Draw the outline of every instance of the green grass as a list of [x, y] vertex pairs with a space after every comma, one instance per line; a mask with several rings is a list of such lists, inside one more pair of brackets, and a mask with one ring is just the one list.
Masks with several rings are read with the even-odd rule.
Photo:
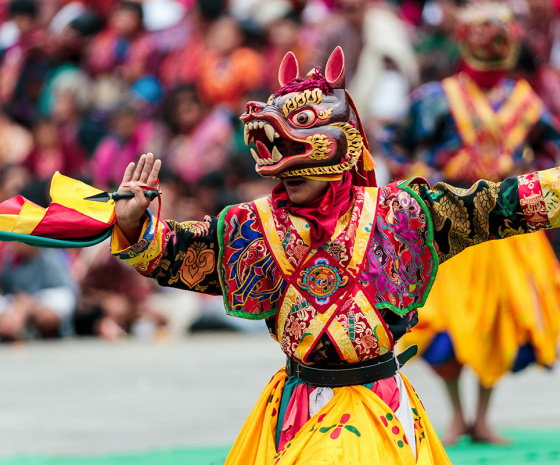
[[[479, 444], [472, 444], [466, 439], [459, 444], [448, 449], [449, 457], [454, 465], [560, 465], [560, 430], [507, 430], [502, 433], [513, 442], [511, 446], [495, 446]], [[141, 452], [82, 457], [63, 456], [59, 457], [25, 456], [18, 456], [7, 458], [0, 458], [0, 465], [222, 465], [229, 450], [227, 446], [199, 448], [192, 447], [167, 450], [152, 450], [145, 452]]]
[[465, 439], [457, 445], [446, 449], [453, 465], [523, 465], [527, 464], [550, 465], [560, 465], [560, 429], [553, 430], [504, 430], [503, 435], [512, 441], [511, 446], [497, 446], [482, 444], [474, 444]]
[[123, 454], [114, 454], [103, 456], [73, 457], [68, 456], [60, 457], [25, 456], [18, 456], [10, 458], [0, 458], [0, 465], [223, 465], [229, 449], [229, 445], [228, 446], [202, 448], [194, 447], [166, 450], [152, 450], [145, 452], [139, 452]]

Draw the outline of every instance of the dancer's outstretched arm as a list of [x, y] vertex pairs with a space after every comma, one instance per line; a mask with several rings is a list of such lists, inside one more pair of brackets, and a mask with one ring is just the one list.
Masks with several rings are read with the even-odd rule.
[[446, 183], [437, 183], [431, 188], [426, 184], [411, 184], [410, 187], [416, 191], [428, 207], [434, 226], [434, 241], [437, 245], [439, 261], [443, 262], [470, 246], [488, 241], [560, 226], [560, 167], [510, 178], [500, 182], [478, 181], [468, 189], [460, 189]]
[[131, 163], [127, 168], [118, 192], [134, 192], [135, 198], [116, 201], [117, 222], [111, 241], [111, 252], [132, 266], [143, 275], [154, 278], [161, 286], [171, 286], [189, 290], [211, 294], [222, 294], [217, 271], [218, 240], [217, 235], [217, 217], [206, 217], [204, 221], [190, 221], [181, 223], [171, 220], [165, 221], [156, 219], [148, 209], [150, 200], [146, 198], [138, 184], [146, 184], [153, 186], [161, 166], [161, 160], [154, 160], [153, 154], [141, 155], [137, 164]]

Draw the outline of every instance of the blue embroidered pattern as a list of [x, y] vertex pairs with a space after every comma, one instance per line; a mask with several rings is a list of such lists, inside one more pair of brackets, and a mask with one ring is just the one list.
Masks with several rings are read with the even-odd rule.
[[228, 279], [235, 282], [235, 289], [232, 293], [232, 310], [243, 311], [252, 313], [250, 309], [243, 308], [247, 301], [252, 298], [258, 303], [267, 301], [271, 304], [266, 306], [271, 309], [275, 309], [286, 285], [277, 269], [272, 256], [267, 249], [262, 233], [252, 227], [257, 224], [255, 220], [249, 219], [240, 224], [238, 219], [234, 214], [228, 223], [232, 228], [229, 235], [230, 241], [228, 245], [233, 252], [227, 262], [229, 273]]

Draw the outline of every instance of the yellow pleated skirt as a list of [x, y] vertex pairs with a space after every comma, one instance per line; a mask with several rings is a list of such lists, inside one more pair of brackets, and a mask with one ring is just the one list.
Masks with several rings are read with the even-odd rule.
[[421, 353], [428, 347], [435, 335], [441, 332], [447, 332], [451, 338], [457, 361], [473, 368], [483, 386], [492, 387], [499, 378], [512, 369], [519, 348], [529, 342], [534, 349], [537, 363], [544, 366], [551, 366], [555, 363], [560, 323], [560, 267], [548, 240], [543, 232], [484, 243], [470, 248], [440, 266], [436, 280], [425, 306], [419, 310], [419, 324], [401, 340], [404, 346], [418, 344]]
[[413, 411], [417, 461], [407, 441], [402, 426], [391, 409], [372, 391], [362, 386], [351, 386], [333, 389], [335, 397], [309, 420], [282, 450], [276, 451], [275, 440], [278, 412], [285, 382], [288, 377], [282, 368], [266, 386], [252, 412], [246, 421], [226, 460], [225, 465], [354, 465], [359, 464], [378, 465], [451, 464], [429, 421], [425, 411], [417, 395], [406, 378], [402, 376]]

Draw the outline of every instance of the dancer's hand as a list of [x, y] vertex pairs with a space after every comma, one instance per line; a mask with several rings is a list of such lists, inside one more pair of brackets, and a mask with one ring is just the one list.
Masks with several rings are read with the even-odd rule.
[[125, 172], [120, 186], [118, 190], [119, 193], [128, 192], [133, 192], [135, 196], [130, 199], [122, 199], [116, 201], [116, 220], [119, 227], [131, 244], [137, 243], [143, 224], [142, 220], [150, 203], [150, 199], [144, 196], [143, 189], [139, 187], [139, 184], [146, 184], [153, 187], [161, 167], [161, 160], [154, 160], [152, 152], [141, 156], [137, 164], [131, 162], [128, 166]]

